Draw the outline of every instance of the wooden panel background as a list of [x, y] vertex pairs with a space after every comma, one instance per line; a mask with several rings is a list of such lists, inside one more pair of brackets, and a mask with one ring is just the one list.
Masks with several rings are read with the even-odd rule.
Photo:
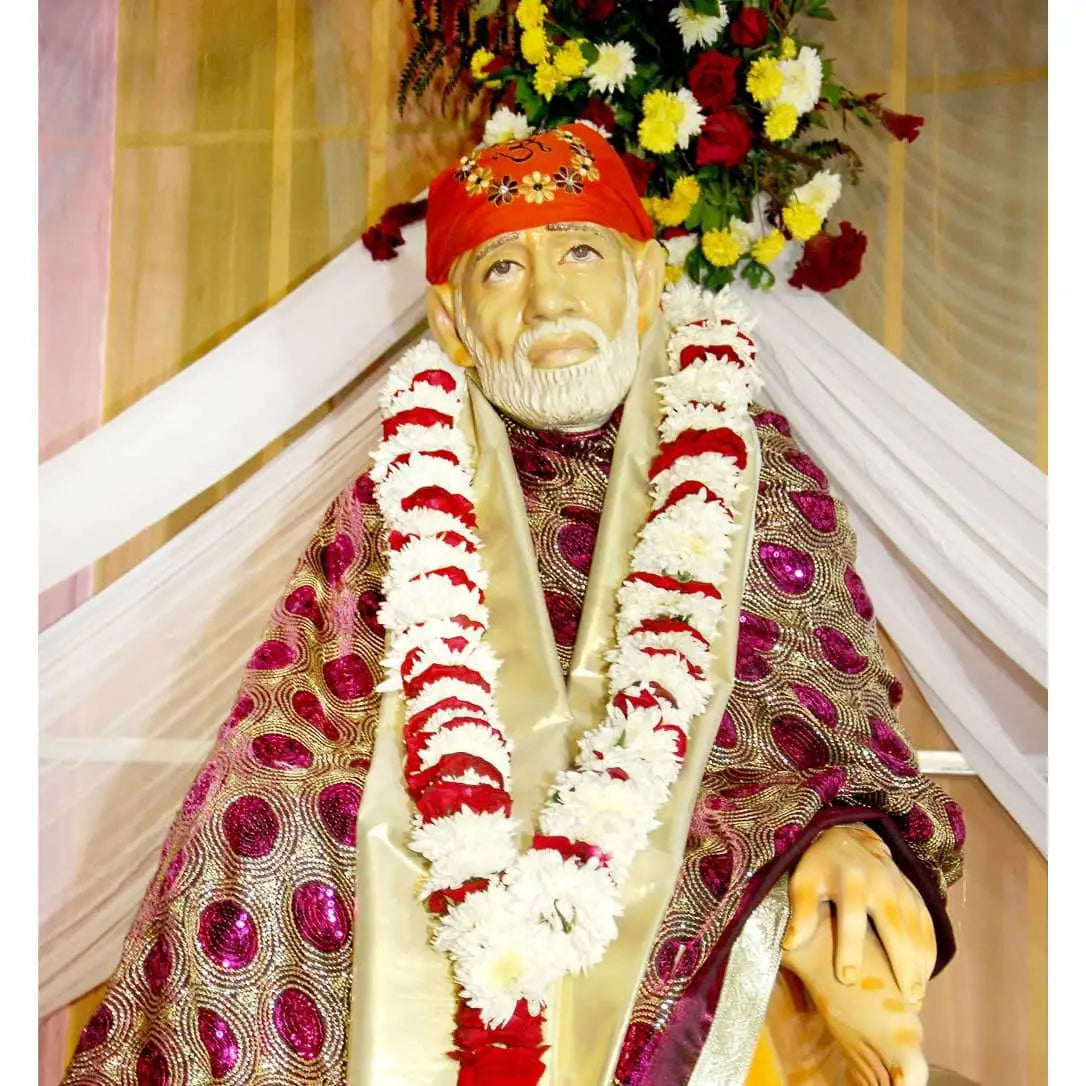
[[[345, 246], [388, 204], [414, 195], [467, 144], [465, 126], [430, 117], [417, 107], [401, 118], [393, 105], [396, 76], [406, 52], [406, 7], [394, 0], [119, 0], [113, 223], [103, 417], [112, 417], [255, 316]], [[927, 116], [922, 138], [908, 149], [849, 128], [868, 166], [864, 189], [847, 193], [839, 210], [870, 237], [865, 275], [830, 299], [880, 341], [1026, 457], [1046, 466], [1045, 247], [1045, 8], [1028, 0], [884, 0], [833, 0], [839, 23], [819, 25], [845, 79], [860, 90], [887, 89], [889, 105]], [[981, 783], [974, 779], [950, 776], [940, 782], [964, 808], [969, 829], [965, 878], [950, 892], [959, 956], [931, 987], [924, 1017], [930, 1060], [988, 1086], [1043, 1082], [1046, 1077], [1046, 863]], [[96, 586], [111, 582], [211, 506], [312, 422], [308, 420], [237, 472], [98, 564]], [[914, 687], [907, 682], [904, 722], [919, 747], [953, 748]], [[94, 992], [42, 1025], [42, 1039], [66, 1034], [69, 1053], [98, 996]], [[40, 1083], [56, 1083], [60, 1068], [56, 1045], [41, 1048]]]

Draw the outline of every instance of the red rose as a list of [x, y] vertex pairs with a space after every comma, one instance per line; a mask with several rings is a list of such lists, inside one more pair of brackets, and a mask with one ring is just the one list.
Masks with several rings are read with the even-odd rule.
[[593, 97], [587, 104], [580, 114], [580, 119], [588, 121], [612, 132], [615, 124], [614, 110], [601, 99]]
[[457, 1086], [535, 1086], [545, 1072], [545, 1066], [539, 1056], [540, 1049], [510, 1048], [488, 1045], [479, 1049], [455, 1053], [461, 1065]]
[[738, 47], [750, 49], [759, 47], [765, 40], [768, 28], [768, 16], [758, 8], [744, 7], [730, 23], [729, 32], [732, 40]]
[[609, 17], [615, 9], [616, 0], [574, 0], [575, 5], [588, 22], [601, 22]]
[[712, 114], [708, 117], [697, 141], [696, 162], [697, 166], [718, 165], [726, 168], [734, 166], [743, 160], [751, 146], [751, 132], [744, 115], [732, 107]]
[[702, 107], [709, 113], [718, 111], [731, 104], [736, 94], [736, 71], [741, 62], [738, 57], [728, 56], [716, 50], [702, 53], [690, 72], [689, 79], [690, 89]]
[[805, 287], [824, 293], [841, 287], [854, 278], [859, 272], [867, 241], [866, 236], [846, 221], [841, 223], [841, 233], [837, 237], [823, 233], [809, 240], [805, 245], [803, 255], [789, 280], [790, 286]]
[[649, 179], [656, 167], [656, 163], [625, 151], [621, 156], [623, 162], [630, 176], [638, 195], [642, 197], [646, 195]]
[[902, 141], [912, 142], [918, 137], [920, 129], [924, 122], [924, 118], [916, 115], [902, 114], [884, 108], [881, 112], [880, 120], [884, 128], [895, 138]]
[[488, 1044], [498, 1044], [525, 1049], [535, 1049], [543, 1043], [542, 1027], [543, 1021], [542, 1015], [531, 1015], [524, 999], [518, 1000], [512, 1017], [506, 1024], [489, 1029], [484, 1026], [480, 1012], [466, 1004], [462, 997], [458, 1003], [455, 1022], [454, 1042], [458, 1048], [465, 1050], [479, 1049]]

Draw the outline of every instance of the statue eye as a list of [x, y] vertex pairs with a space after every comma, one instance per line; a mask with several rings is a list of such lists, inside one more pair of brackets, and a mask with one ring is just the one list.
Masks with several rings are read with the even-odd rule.
[[517, 265], [515, 261], [508, 259], [501, 259], [494, 262], [487, 270], [484, 276], [484, 282], [505, 279], [509, 277]]
[[601, 254], [593, 247], [585, 243], [581, 243], [571, 248], [566, 256], [574, 262], [589, 262], [602, 259]]

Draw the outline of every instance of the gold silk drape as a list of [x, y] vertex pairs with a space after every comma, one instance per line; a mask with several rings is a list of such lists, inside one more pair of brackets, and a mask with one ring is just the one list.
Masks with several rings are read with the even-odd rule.
[[[224, 339], [348, 244], [390, 203], [410, 198], [469, 142], [466, 124], [411, 105], [402, 118], [394, 105], [397, 76], [408, 49], [409, 5], [393, 0], [119, 0], [115, 162], [103, 416], [111, 418]], [[838, 21], [813, 24], [842, 80], [859, 91], [886, 90], [889, 107], [926, 116], [921, 137], [909, 147], [850, 124], [848, 135], [867, 167], [861, 189], [846, 191], [833, 217], [849, 219], [870, 238], [862, 277], [829, 298], [861, 327], [1029, 460], [1047, 466], [1045, 290], [1047, 15], [1035, 0], [881, 0], [832, 0]], [[966, 875], [950, 896], [960, 949], [955, 963], [932, 985], [924, 1015], [929, 1058], [986, 1084], [1045, 1081], [1046, 863], [980, 782], [970, 778], [943, 778], [939, 781], [964, 808], [969, 828]], [[97, 564], [96, 587], [112, 582], [199, 516], [304, 429], [311, 418], [223, 481]], [[907, 676], [903, 721], [918, 747], [952, 747]], [[96, 999], [87, 998], [70, 1015], [69, 1051]], [[52, 1086], [61, 1070], [43, 1062], [40, 1082]]]

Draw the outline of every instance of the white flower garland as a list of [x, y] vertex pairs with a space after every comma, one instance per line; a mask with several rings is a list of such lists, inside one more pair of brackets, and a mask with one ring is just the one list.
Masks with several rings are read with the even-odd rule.
[[464, 998], [492, 1028], [509, 1020], [521, 998], [538, 1015], [553, 984], [598, 962], [617, 931], [620, 889], [638, 852], [645, 846], [680, 769], [691, 725], [713, 696], [708, 676], [735, 531], [732, 507], [743, 490], [736, 452], [748, 452], [735, 430], [746, 418], [757, 381], [748, 319], [729, 298], [683, 284], [666, 294], [662, 309], [673, 329], [668, 346], [670, 376], [661, 379], [660, 452], [652, 467], [652, 513], [640, 532], [618, 600], [617, 645], [608, 655], [610, 700], [602, 721], [581, 738], [575, 765], [559, 774], [541, 814], [533, 847], [521, 852], [509, 792], [511, 744], [493, 698], [499, 664], [486, 642], [485, 576], [476, 535], [470, 451], [456, 425], [466, 389], [462, 373], [431, 341], [417, 345], [393, 366], [382, 394], [384, 439], [375, 454], [373, 478], [384, 519], [389, 560], [380, 618], [391, 636], [382, 691], [403, 690], [406, 706], [406, 782], [417, 805], [410, 846], [430, 864], [421, 898], [439, 897], [434, 945], [448, 953]]

